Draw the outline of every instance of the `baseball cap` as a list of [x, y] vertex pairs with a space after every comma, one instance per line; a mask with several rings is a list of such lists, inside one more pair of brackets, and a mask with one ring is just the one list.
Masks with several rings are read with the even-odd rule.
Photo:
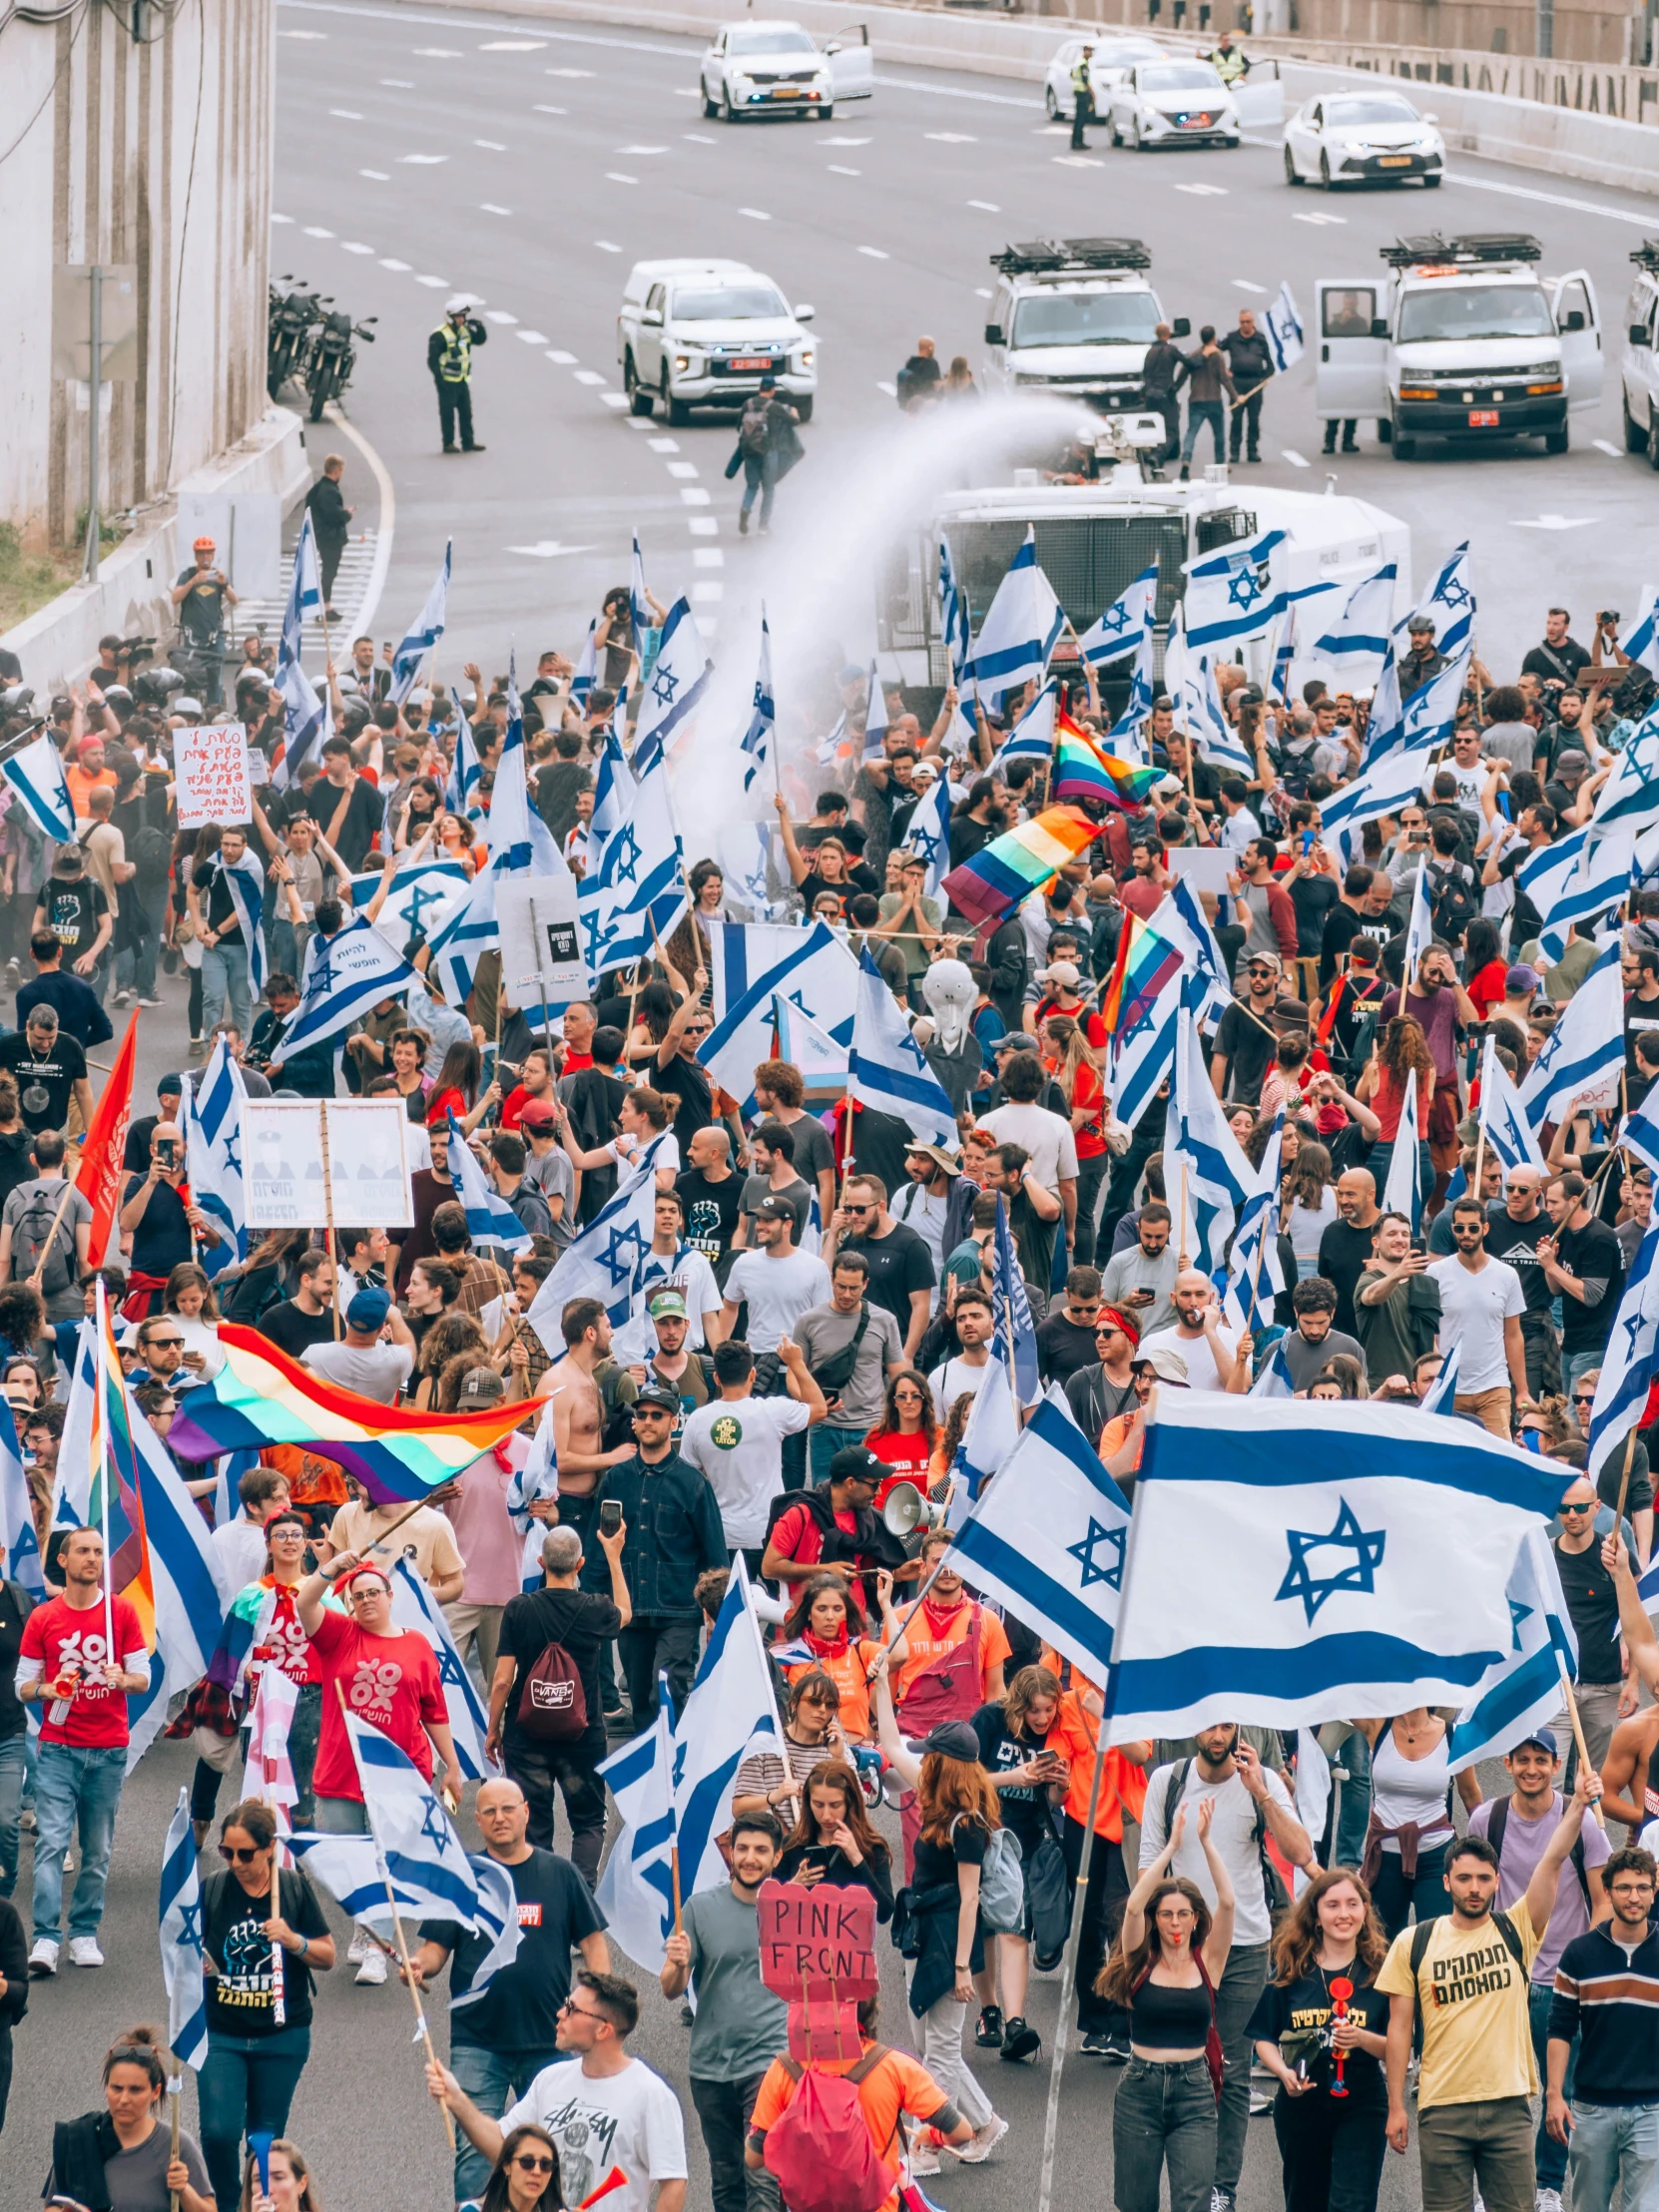
[[499, 1374], [487, 1367], [469, 1369], [462, 1380], [458, 1400], [459, 1408], [495, 1404], [505, 1396], [505, 1382]]
[[555, 1106], [550, 1100], [532, 1099], [525, 1102], [520, 1112], [520, 1126], [536, 1129], [553, 1127], [555, 1119]]
[[1131, 1363], [1134, 1367], [1149, 1366], [1160, 1380], [1182, 1387], [1189, 1384], [1188, 1363], [1182, 1354], [1163, 1348], [1156, 1348], [1142, 1354]]
[[829, 1478], [831, 1483], [855, 1480], [868, 1483], [872, 1487], [878, 1487], [890, 1471], [889, 1465], [864, 1445], [851, 1445], [838, 1450], [830, 1461]]
[[904, 1148], [907, 1155], [913, 1154], [925, 1156], [944, 1172], [951, 1175], [960, 1174], [960, 1162], [956, 1155], [939, 1144], [911, 1143]]
[[964, 1720], [946, 1720], [935, 1724], [923, 1741], [921, 1748], [924, 1753], [930, 1752], [965, 1762], [980, 1759], [980, 1744], [975, 1730]]
[[1512, 1747], [1512, 1751], [1517, 1751], [1529, 1745], [1535, 1745], [1542, 1749], [1552, 1760], [1560, 1757], [1557, 1739], [1552, 1730], [1547, 1727], [1541, 1727], [1532, 1731], [1518, 1744]]
[[345, 1311], [344, 1319], [348, 1328], [361, 1333], [376, 1332], [383, 1326], [392, 1302], [387, 1292], [382, 1288], [368, 1287], [358, 1291], [350, 1300]]
[[1283, 973], [1283, 963], [1279, 954], [1271, 950], [1259, 950], [1250, 952], [1244, 964], [1247, 969], [1251, 967], [1266, 966], [1276, 973]]
[[1507, 969], [1505, 977], [1505, 995], [1535, 994], [1539, 987], [1539, 977], [1535, 969], [1525, 964], [1517, 964]]
[[684, 1295], [678, 1291], [670, 1289], [658, 1293], [647, 1301], [648, 1312], [652, 1319], [663, 1317], [688, 1319], [688, 1311]]
[[1053, 962], [1039, 973], [1038, 980], [1060, 984], [1067, 988], [1075, 988], [1080, 979], [1080, 970], [1075, 963], [1062, 959]]
[[638, 1392], [631, 1410], [656, 1409], [678, 1414], [681, 1402], [677, 1393], [658, 1383], [648, 1382]]
[[774, 1196], [763, 1200], [756, 1209], [757, 1216], [775, 1220], [789, 1219], [793, 1224], [796, 1218], [796, 1209], [790, 1201], [780, 1197]]

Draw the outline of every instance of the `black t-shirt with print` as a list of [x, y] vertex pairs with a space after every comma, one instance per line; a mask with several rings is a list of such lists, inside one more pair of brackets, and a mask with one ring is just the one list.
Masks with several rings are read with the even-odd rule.
[[88, 877], [74, 879], [50, 878], [38, 894], [45, 926], [63, 947], [63, 963], [66, 968], [92, 947], [109, 905], [102, 886]]
[[[231, 2036], [256, 2037], [309, 2024], [312, 2016], [312, 1978], [298, 1956], [264, 1934], [264, 1924], [273, 1917], [271, 1896], [252, 1898], [230, 1870], [211, 1874], [203, 1891], [203, 1936], [206, 1952], [220, 1970], [206, 1978], [206, 2011], [209, 2028]], [[322, 1909], [309, 1883], [293, 1872], [278, 1874], [281, 1916], [294, 1935], [318, 1939], [330, 1933]], [[276, 2021], [274, 1966], [279, 1962], [284, 2022]]]
[[50, 1047], [38, 1054], [32, 1047], [26, 1030], [0, 1038], [0, 1068], [11, 1072], [17, 1081], [23, 1121], [31, 1131], [64, 1129], [74, 1083], [87, 1078], [87, 1064], [83, 1048], [61, 1028]]
[[519, 1947], [513, 1962], [496, 1973], [487, 1992], [472, 2005], [455, 2003], [468, 1989], [489, 1948], [490, 1938], [443, 1920], [421, 1923], [420, 1939], [438, 1943], [453, 1953], [450, 1968], [450, 2042], [496, 2051], [550, 2052], [555, 2046], [560, 2009], [571, 1988], [571, 1953], [584, 1937], [604, 1932], [608, 1925], [582, 1875], [566, 1858], [533, 1846], [527, 1858], [509, 1867], [517, 1902]]
[[[1301, 2068], [1318, 2086], [1313, 2095], [1329, 2094], [1336, 2079], [1336, 2053], [1330, 2041], [1334, 2006], [1329, 1984], [1342, 1977], [1358, 1983], [1347, 2000], [1347, 2010], [1357, 2025], [1375, 2034], [1386, 2033], [1390, 1999], [1360, 1977], [1366, 1969], [1351, 1965], [1344, 1974], [1335, 1968], [1326, 1971], [1315, 1963], [1307, 1974], [1284, 1986], [1271, 1982], [1259, 1999], [1247, 2030], [1250, 2041], [1274, 2041], [1294, 2029], [1318, 2028], [1322, 2043]], [[1386, 2090], [1381, 2060], [1357, 2048], [1349, 2050], [1344, 2066], [1344, 2085], [1355, 2105], [1386, 2107]]]
[[[1042, 1755], [1049, 1731], [1040, 1735], [1028, 1728], [1018, 1736], [1009, 1731], [1003, 1706], [995, 1701], [981, 1706], [970, 1722], [980, 1743], [980, 1763], [994, 1779]], [[1028, 1864], [1045, 1834], [1054, 1834], [1054, 1822], [1046, 1805], [1047, 1789], [1024, 1785], [996, 1790], [1003, 1823], [1018, 1839], [1024, 1862]]]
[[676, 1189], [686, 1208], [685, 1234], [687, 1243], [703, 1254], [721, 1275], [728, 1268], [741, 1211], [745, 1177], [732, 1170], [718, 1182], [709, 1178], [702, 1169], [684, 1170], [676, 1179]]

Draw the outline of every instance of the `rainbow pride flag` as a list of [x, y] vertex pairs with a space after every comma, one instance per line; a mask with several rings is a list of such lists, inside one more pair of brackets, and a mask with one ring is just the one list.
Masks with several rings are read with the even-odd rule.
[[1136, 914], [1126, 911], [1115, 964], [1102, 996], [1101, 1017], [1116, 1050], [1120, 1050], [1150, 1012], [1160, 993], [1181, 970], [1184, 956], [1179, 948], [1161, 936]]
[[87, 1524], [106, 1533], [106, 1569], [112, 1592], [125, 1597], [139, 1616], [147, 1649], [154, 1653], [157, 1641], [154, 1583], [144, 1518], [141, 1471], [131, 1426], [132, 1408], [101, 1286], [98, 1301], [98, 1384], [94, 1397], [90, 1443], [92, 1475]]
[[510, 1434], [530, 1408], [525, 1401], [512, 1402], [478, 1415], [410, 1413], [333, 1385], [290, 1360], [255, 1330], [223, 1323], [218, 1340], [227, 1362], [217, 1377], [184, 1394], [168, 1440], [184, 1459], [205, 1459], [227, 1451], [289, 1443], [309, 1450], [356, 1477], [373, 1503], [414, 1502], [456, 1475]]
[[1138, 809], [1164, 772], [1150, 767], [1138, 767], [1104, 751], [1082, 730], [1062, 717], [1058, 723], [1051, 776], [1051, 796], [1057, 801], [1097, 800], [1122, 809]]
[[1068, 807], [1053, 807], [998, 836], [943, 878], [943, 888], [953, 908], [979, 923], [996, 920], [1040, 887], [1096, 838], [1101, 827]]

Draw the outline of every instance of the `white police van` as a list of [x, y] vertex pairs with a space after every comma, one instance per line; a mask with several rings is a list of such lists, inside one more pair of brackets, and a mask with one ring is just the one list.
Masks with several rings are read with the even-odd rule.
[[1401, 238], [1381, 250], [1384, 276], [1322, 279], [1316, 283], [1317, 413], [1322, 420], [1376, 417], [1379, 436], [1401, 462], [1414, 457], [1421, 437], [1480, 442], [1539, 435], [1550, 454], [1568, 450], [1568, 412], [1594, 407], [1601, 397], [1603, 369], [1597, 300], [1591, 277], [1581, 269], [1550, 277], [1539, 274], [1542, 246], [1525, 234], [1471, 234], [1448, 239], [1432, 234]]
[[[1080, 400], [1102, 413], [1139, 410], [1144, 403], [1143, 376], [1145, 356], [1159, 322], [1168, 319], [1150, 279], [1151, 256], [1140, 239], [1084, 238], [1013, 245], [990, 258], [997, 279], [985, 327], [984, 383], [990, 390], [1041, 390]], [[1191, 323], [1183, 317], [1171, 325], [1177, 338], [1189, 335]]]

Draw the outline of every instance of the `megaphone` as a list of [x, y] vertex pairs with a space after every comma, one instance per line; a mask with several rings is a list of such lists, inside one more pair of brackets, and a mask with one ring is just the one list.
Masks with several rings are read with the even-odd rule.
[[942, 1526], [945, 1518], [945, 1505], [931, 1503], [911, 1481], [899, 1481], [890, 1490], [882, 1508], [883, 1525], [888, 1533], [899, 1538], [906, 1538], [919, 1528], [930, 1530]]

